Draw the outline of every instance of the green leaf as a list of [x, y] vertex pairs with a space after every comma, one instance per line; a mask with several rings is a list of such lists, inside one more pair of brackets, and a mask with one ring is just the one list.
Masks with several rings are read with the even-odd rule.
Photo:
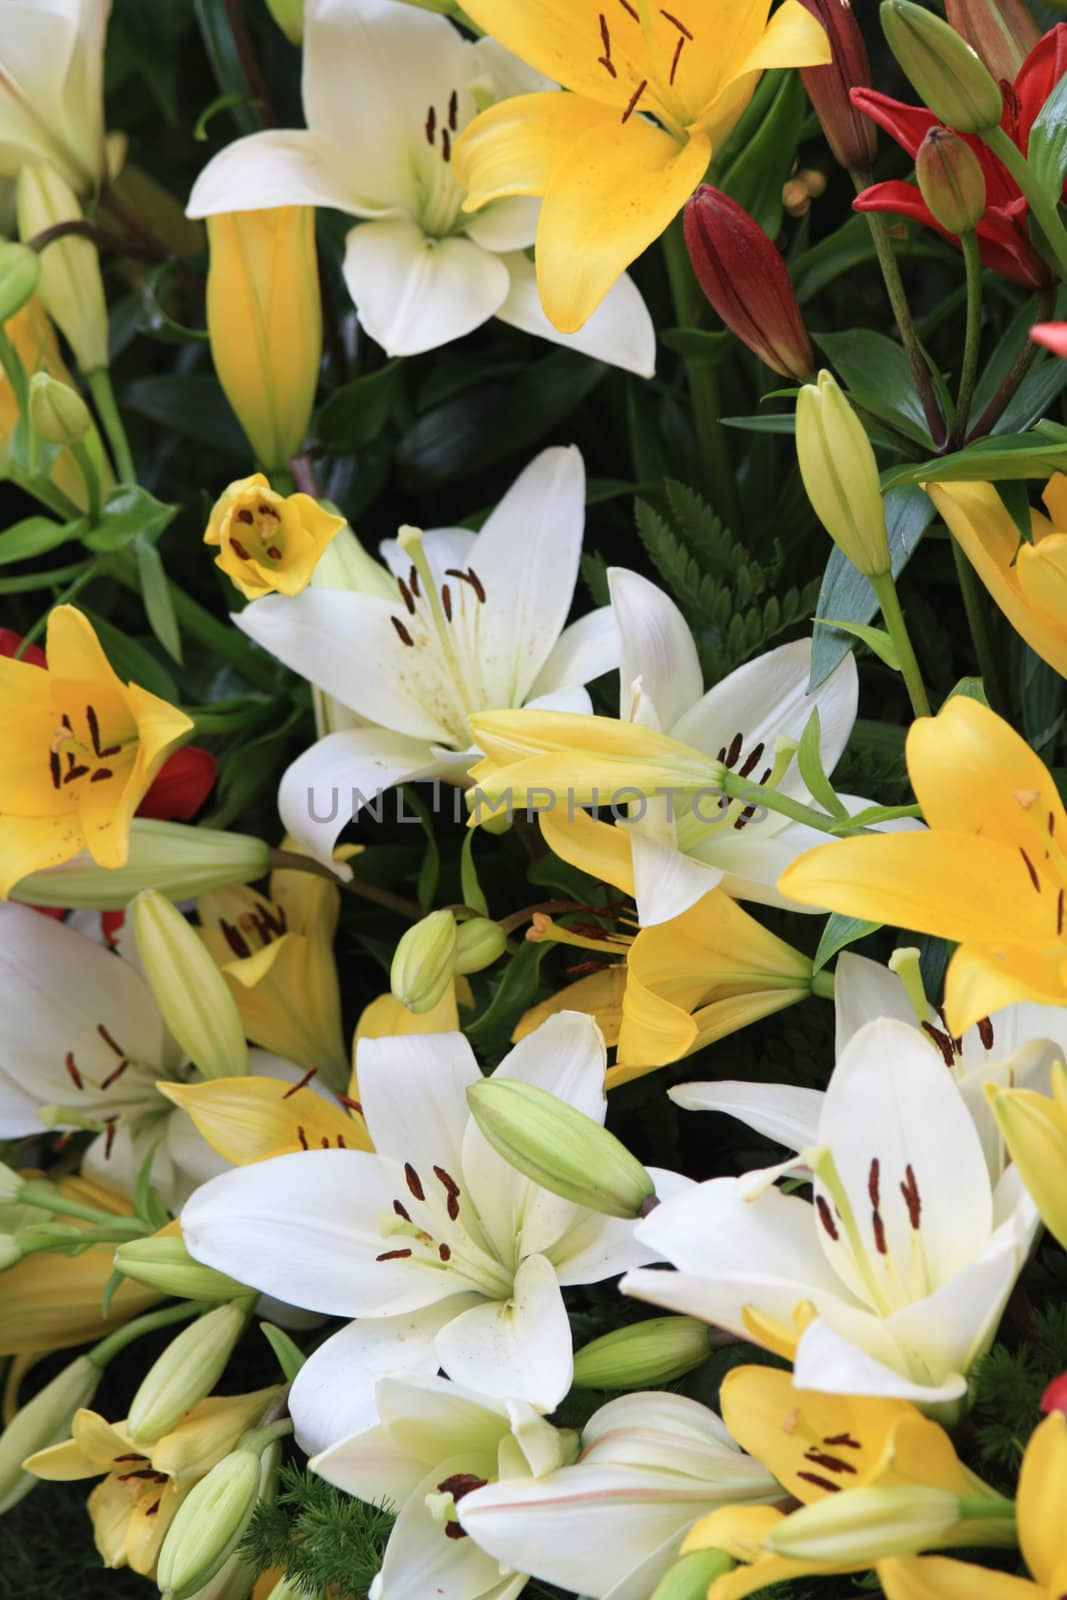
[[159, 425], [162, 429], [248, 461], [250, 448], [238, 421], [215, 378], [205, 373], [172, 373], [140, 378], [129, 384], [123, 394], [123, 404]]
[[163, 1139], [162, 1134], [151, 1145], [140, 1164], [136, 1175], [133, 1198], [134, 1214], [145, 1221], [154, 1231], [166, 1226], [171, 1218], [157, 1188], [151, 1182], [154, 1161]]
[[1033, 534], [1030, 500], [1027, 480], [1004, 480], [994, 485], [1023, 542], [1032, 543]]
[[112, 667], [123, 682], [133, 682], [174, 705], [180, 700], [180, 692], [176, 681], [150, 650], [124, 630], [117, 628], [104, 617], [83, 604], [82, 609], [92, 623]]
[[147, 620], [154, 634], [168, 654], [178, 663], [182, 663], [181, 639], [170, 590], [161, 558], [155, 546], [142, 539], [137, 539], [132, 546], [136, 555], [141, 594]]
[[111, 1305], [114, 1295], [124, 1281], [124, 1274], [115, 1268], [109, 1276], [102, 1293], [100, 1312], [101, 1319], [107, 1319], [110, 1313]]
[[836, 793], [823, 767], [820, 745], [821, 731], [819, 709], [814, 706], [801, 736], [796, 753], [797, 766], [804, 781], [813, 798], [830, 815], [844, 820], [848, 815], [847, 809]]
[[[854, 215], [837, 230], [791, 260], [790, 265], [798, 300], [802, 306], [834, 279], [875, 258], [876, 254], [868, 222], [864, 216]], [[929, 232], [919, 232], [905, 241], [894, 243], [896, 257], [912, 261], [952, 263], [955, 252], [935, 242]]]
[[883, 489], [924, 482], [995, 481], [1013, 479], [1046, 478], [1067, 468], [1067, 443], [1035, 428], [1020, 435], [1008, 436], [995, 435], [975, 442], [964, 449], [921, 463], [911, 463], [891, 469], [882, 475]]
[[773, 240], [780, 230], [783, 212], [782, 189], [793, 165], [808, 100], [798, 73], [790, 70], [768, 76], [777, 79], [770, 105], [756, 127], [728, 165], [713, 164], [713, 182], [746, 209]]
[[476, 867], [473, 858], [473, 845], [477, 830], [466, 830], [461, 849], [461, 882], [463, 903], [475, 910], [485, 917], [489, 915], [487, 900], [481, 887]]
[[332, 393], [321, 409], [315, 423], [316, 436], [326, 448], [346, 452], [364, 447], [377, 439], [387, 424], [399, 390], [404, 364], [402, 358], [393, 358], [377, 371], [358, 377]]
[[[816, 606], [818, 616], [833, 616], [853, 624], [866, 624], [877, 614], [878, 604], [872, 585], [835, 545], [829, 558]], [[893, 577], [900, 575], [935, 515], [935, 509], [928, 496], [915, 487], [890, 490], [884, 497], [888, 539]], [[809, 690], [813, 691], [822, 684], [852, 647], [844, 630], [836, 631], [827, 623], [817, 623], [814, 632]]]
[[794, 435], [796, 431], [796, 423], [795, 412], [775, 413], [758, 415], [723, 417], [721, 421], [723, 425], [741, 430], [759, 433], [787, 435]]
[[907, 357], [899, 343], [880, 333], [865, 328], [832, 334], [818, 334], [815, 340], [845, 382], [851, 400], [929, 449], [931, 442], [920, 399], [916, 390]]
[[817, 617], [815, 622], [845, 632], [861, 640], [887, 665], [895, 671], [901, 670], [897, 648], [890, 634], [884, 630], [873, 626], [837, 619]]
[[174, 262], [168, 261], [147, 270], [136, 286], [140, 312], [139, 330], [167, 344], [183, 345], [193, 343], [207, 343], [210, 337], [207, 329], [190, 328], [176, 321], [162, 305], [160, 297], [173, 270]]
[[813, 972], [819, 972], [842, 948], [859, 940], [878, 929], [882, 924], [834, 913], [827, 918], [813, 961]]
[[689, 360], [705, 361], [714, 366], [734, 347], [733, 336], [725, 332], [691, 328], [669, 328], [659, 335], [660, 341], [665, 347]]
[[1023, 729], [1029, 743], [1039, 752], [1051, 745], [1063, 726], [1065, 714], [1065, 692], [1067, 681], [1029, 647], [1024, 645], [1022, 649], [1022, 667], [1020, 675], [1020, 695]]
[[440, 880], [441, 864], [440, 852], [434, 831], [431, 812], [419, 795], [414, 785], [403, 785], [404, 799], [412, 808], [420, 823], [426, 840], [426, 844], [416, 881], [416, 897], [421, 910], [425, 915], [432, 906]]
[[245, 135], [259, 131], [260, 123], [248, 99], [249, 86], [226, 12], [224, 0], [194, 0], [195, 12], [204, 46], [220, 92], [232, 97], [229, 108], [239, 132]]
[[989, 702], [983, 681], [980, 677], [970, 676], [959, 680], [948, 693], [946, 700], [960, 696], [972, 699], [989, 708]]
[[260, 1329], [270, 1345], [278, 1361], [282, 1372], [287, 1382], [292, 1382], [300, 1371], [306, 1359], [301, 1351], [289, 1335], [280, 1328], [269, 1322], [261, 1322]]
[[100, 521], [97, 526], [84, 536], [86, 546], [99, 552], [114, 552], [140, 538], [150, 544], [154, 543], [177, 515], [178, 507], [161, 502], [138, 485], [122, 485], [113, 490], [105, 503]]
[[1067, 78], [1061, 78], [1048, 96], [1031, 128], [1027, 150], [1027, 158], [1038, 184], [1052, 200], [1059, 200], [1067, 170]]
[[0, 535], [0, 565], [26, 560], [48, 552], [71, 540], [81, 537], [89, 525], [84, 518], [61, 524], [46, 516], [31, 516], [12, 525]]
[[538, 993], [540, 964], [552, 946], [550, 942], [533, 943], [524, 941], [504, 970], [489, 1004], [480, 1016], [466, 1026], [465, 1031], [472, 1045], [492, 1060], [507, 1051], [512, 1032], [520, 1017], [534, 1002]]

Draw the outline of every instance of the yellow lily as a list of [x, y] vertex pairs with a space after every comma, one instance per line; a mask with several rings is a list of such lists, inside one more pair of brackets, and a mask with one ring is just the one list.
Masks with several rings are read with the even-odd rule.
[[959, 942], [946, 975], [945, 1004], [950, 1031], [956, 1036], [987, 1014], [1023, 999], [1063, 1004], [1067, 998], [1067, 859], [1062, 842], [1067, 838], [1067, 817], [1050, 772], [1011, 726], [977, 701], [954, 695], [936, 717], [916, 719], [907, 734], [906, 757], [912, 785], [929, 830], [847, 838], [813, 849], [790, 865], [778, 880], [782, 893], [803, 902]]
[[342, 1033], [340, 996], [333, 946], [340, 906], [340, 889], [326, 878], [296, 870], [277, 869], [271, 874], [268, 897], [240, 884], [211, 892], [197, 902], [202, 939], [226, 978], [248, 1039], [308, 1069], [316, 1069], [328, 1084], [337, 1089], [347, 1082], [349, 1066]]
[[262, 472], [231, 483], [214, 504], [203, 542], [220, 548], [214, 562], [250, 601], [276, 591], [291, 596], [305, 590], [321, 553], [345, 523], [344, 519], [326, 511], [310, 496], [299, 492], [285, 497], [273, 490]]
[[[682, 1550], [725, 1549], [740, 1565], [711, 1583], [706, 1600], [737, 1600], [769, 1584], [796, 1577], [867, 1570], [875, 1558], [879, 1540], [908, 1538], [924, 1499], [935, 1505], [971, 1498], [999, 1498], [958, 1460], [948, 1435], [907, 1401], [839, 1395], [798, 1389], [787, 1372], [748, 1365], [729, 1372], [721, 1389], [721, 1410], [728, 1428], [745, 1450], [764, 1463], [802, 1507], [791, 1515], [775, 1507], [731, 1506], [714, 1511], [691, 1528]], [[817, 1559], [784, 1553], [775, 1546], [791, 1544], [790, 1533], [812, 1515], [808, 1508], [823, 1507], [841, 1530], [836, 1542], [831, 1528], [823, 1538], [831, 1548]], [[870, 1514], [869, 1491], [912, 1490], [906, 1515], [895, 1496], [880, 1501], [890, 1515], [877, 1522]], [[1003, 1515], [994, 1531], [1003, 1543], [1011, 1543], [1011, 1520]], [[962, 1542], [958, 1520], [939, 1536], [943, 1542]], [[973, 1518], [966, 1526], [966, 1536], [981, 1538], [986, 1529]]]
[[1023, 1458], [1017, 1489], [1016, 1512], [1019, 1544], [1034, 1581], [943, 1557], [901, 1557], [880, 1561], [877, 1571], [887, 1600], [1058, 1600], [1067, 1590], [1067, 1526], [1063, 1514], [1067, 1499], [1067, 1418], [1057, 1411], [1044, 1419], [1032, 1433]]
[[1001, 611], [1033, 650], [1061, 674], [1067, 676], [1067, 476], [1059, 472], [1049, 480], [1042, 496], [1048, 515], [1031, 509], [1032, 543], [1021, 540], [1019, 531], [993, 484], [964, 482], [924, 485], [939, 512]]
[[993, 1113], [1012, 1159], [1033, 1199], [1046, 1226], [1063, 1247], [1067, 1250], [1067, 1070], [1061, 1061], [1052, 1067], [1052, 1098], [1028, 1090], [1000, 1088], [990, 1083], [986, 1090]]
[[169, 752], [194, 728], [186, 715], [135, 684], [123, 685], [110, 666], [89, 621], [72, 606], [58, 606], [50, 613], [47, 636], [48, 671], [23, 661], [0, 659], [0, 733], [6, 753], [0, 783], [0, 897], [5, 897], [27, 872], [68, 861], [85, 846], [101, 867], [120, 867], [126, 863], [132, 815]]
[[230, 1163], [239, 1166], [300, 1150], [326, 1148], [372, 1149], [365, 1125], [354, 1100], [347, 1100], [353, 1112], [304, 1084], [292, 1085], [276, 1078], [243, 1076], [223, 1078], [195, 1084], [159, 1083], [158, 1090], [186, 1113], [207, 1142]]
[[470, 212], [507, 195], [544, 195], [536, 239], [536, 263], [542, 303], [550, 320], [564, 333], [582, 327], [626, 266], [660, 235], [701, 180], [715, 149], [738, 121], [764, 69], [828, 64], [830, 48], [822, 26], [795, 0], [786, 0], [768, 21], [769, 0], [676, 0], [668, 9], [635, 0], [472, 0], [466, 10], [472, 20], [517, 56], [570, 91], [521, 94], [492, 106], [473, 121], [452, 148], [455, 174], [469, 192], [463, 209]]
[[240, 1436], [263, 1415], [279, 1391], [270, 1388], [232, 1397], [211, 1396], [192, 1407], [170, 1431], [152, 1442], [134, 1441], [124, 1421], [112, 1424], [91, 1410], [81, 1409], [74, 1415], [71, 1438], [28, 1457], [25, 1469], [48, 1480], [70, 1481], [99, 1476], [104, 1479], [90, 1494], [88, 1504], [97, 1548], [107, 1568], [128, 1566], [146, 1576], [152, 1575], [163, 1539], [184, 1497], [209, 1470], [232, 1450]]

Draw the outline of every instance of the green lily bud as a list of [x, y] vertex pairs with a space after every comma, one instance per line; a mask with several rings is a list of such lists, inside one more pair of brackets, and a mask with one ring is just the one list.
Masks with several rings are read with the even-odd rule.
[[1014, 1503], [1000, 1499], [964, 1499], [950, 1489], [925, 1483], [863, 1486], [815, 1502], [788, 1516], [767, 1535], [766, 1548], [781, 1556], [812, 1562], [872, 1562], [885, 1556], [918, 1552], [958, 1532], [958, 1543], [1014, 1544]]
[[103, 910], [122, 909], [142, 890], [153, 889], [173, 900], [191, 899], [231, 884], [252, 882], [270, 871], [269, 845], [251, 836], [137, 817], [131, 824], [128, 860], [123, 868], [98, 867], [86, 850], [60, 866], [29, 874], [14, 887], [10, 897], [20, 902], [51, 907]]
[[880, 11], [883, 31], [892, 52], [921, 100], [940, 121], [960, 132], [979, 133], [999, 126], [1004, 105], [999, 87], [977, 53], [947, 22], [913, 0], [883, 0]]
[[487, 918], [478, 917], [459, 923], [457, 927], [453, 960], [453, 972], [464, 975], [479, 972], [492, 965], [506, 950], [506, 936], [498, 923]]
[[138, 1442], [152, 1442], [171, 1430], [185, 1413], [211, 1392], [225, 1368], [248, 1319], [247, 1303], [234, 1302], [217, 1307], [183, 1329], [171, 1342], [146, 1374], [131, 1403], [127, 1424], [130, 1437]]
[[634, 1219], [654, 1196], [654, 1184], [647, 1171], [613, 1135], [587, 1115], [543, 1089], [515, 1080], [498, 1078], [471, 1085], [466, 1096], [475, 1122], [492, 1148], [520, 1172], [551, 1192], [601, 1214]]
[[89, 1404], [103, 1375], [103, 1370], [87, 1355], [80, 1355], [20, 1408], [0, 1435], [0, 1515], [5, 1514], [41, 1481], [30, 1473], [22, 1471], [22, 1462], [29, 1456], [66, 1438], [75, 1412]]
[[17, 1235], [7, 1234], [0, 1234], [0, 1273], [19, 1262], [23, 1256], [23, 1251], [19, 1245]]
[[243, 1024], [223, 974], [203, 942], [173, 903], [155, 891], [145, 890], [131, 903], [132, 922], [142, 967], [170, 1033], [208, 1079], [248, 1073], [248, 1057]]
[[162, 1234], [119, 1244], [114, 1257], [116, 1269], [128, 1277], [166, 1295], [195, 1300], [211, 1300], [228, 1301], [250, 1292], [245, 1285], [195, 1260], [189, 1253], [182, 1236]]
[[0, 1205], [6, 1205], [18, 1202], [26, 1181], [12, 1168], [6, 1164], [0, 1162]]
[[[92, 239], [71, 235], [49, 242], [41, 251], [39, 291], [47, 311], [69, 342], [83, 374], [108, 366], [108, 317], [97, 248]], [[82, 207], [76, 195], [56, 169], [45, 162], [27, 163], [19, 168], [17, 188], [17, 217], [20, 236], [25, 242], [61, 223], [82, 220]]]
[[61, 446], [70, 446], [80, 442], [92, 426], [92, 419], [87, 407], [79, 394], [67, 384], [55, 379], [42, 369], [31, 377], [29, 389], [29, 408], [31, 425], [36, 433], [46, 442]]
[[984, 174], [976, 157], [965, 141], [946, 128], [935, 126], [925, 136], [916, 156], [916, 176], [923, 199], [937, 222], [949, 232], [958, 236], [973, 231], [984, 216], [986, 204], [986, 186]]
[[5, 241], [0, 244], [0, 324], [6, 322], [27, 302], [37, 289], [40, 273], [40, 259], [36, 251], [21, 243]]
[[300, 45], [302, 41], [304, 20], [304, 0], [266, 0], [268, 10], [279, 28], [293, 45]]
[[155, 1577], [164, 1600], [190, 1600], [218, 1574], [237, 1549], [260, 1498], [271, 1489], [280, 1450], [276, 1441], [269, 1441], [262, 1435], [251, 1435], [195, 1485], [179, 1508], [161, 1546]]
[[615, 1330], [592, 1341], [574, 1354], [574, 1387], [618, 1390], [659, 1388], [678, 1379], [704, 1362], [710, 1353], [708, 1324], [685, 1315], [650, 1319]]
[[888, 540], [877, 463], [867, 433], [840, 387], [828, 372], [821, 371], [816, 385], [804, 385], [798, 395], [796, 415], [796, 446], [802, 481], [813, 508], [829, 535], [858, 570], [868, 576], [879, 576], [891, 570]]
[[704, 1600], [709, 1586], [714, 1580], [733, 1569], [738, 1563], [724, 1551], [710, 1549], [693, 1551], [674, 1564], [663, 1577], [651, 1595], [650, 1600]]
[[449, 910], [439, 910], [425, 917], [404, 933], [397, 946], [390, 970], [390, 984], [393, 995], [410, 1010], [417, 1014], [432, 1010], [441, 998], [453, 977], [457, 932], [455, 917]]

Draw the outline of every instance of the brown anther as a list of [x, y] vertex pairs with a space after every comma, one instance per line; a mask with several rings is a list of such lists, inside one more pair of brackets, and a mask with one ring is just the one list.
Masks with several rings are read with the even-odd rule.
[[126, 1071], [130, 1064], [129, 1059], [123, 1059], [100, 1084], [100, 1089], [105, 1090], [111, 1086]]
[[464, 571], [457, 569], [446, 569], [446, 575], [454, 577], [473, 588], [480, 602], [484, 602], [486, 598], [486, 593], [481, 581], [471, 568]]
[[852, 1475], [856, 1475], [857, 1469], [851, 1464], [835, 1456], [824, 1453], [814, 1448], [812, 1448], [805, 1452], [805, 1459], [830, 1471]]
[[442, 128], [441, 132], [442, 150], [442, 158], [446, 163], [450, 162], [451, 152], [451, 134], [447, 128]]
[[1035, 891], [1040, 892], [1040, 881], [1034, 865], [1026, 851], [1022, 846], [1019, 846], [1019, 852], [1026, 866], [1033, 887]]
[[88, 766], [84, 764], [72, 764], [63, 778], [63, 783], [67, 784], [87, 774], [90, 770]]
[[410, 647], [414, 647], [414, 641], [410, 633], [401, 620], [394, 616], [391, 616], [390, 620], [402, 643]]
[[647, 79], [643, 79], [636, 87], [626, 107], [623, 112], [621, 119], [622, 124], [626, 123], [635, 111], [643, 93], [647, 85]]
[[448, 1477], [436, 1486], [439, 1493], [450, 1495], [457, 1504], [468, 1494], [487, 1485], [488, 1481], [473, 1474], [465, 1473], [457, 1473]]
[[680, 35], [676, 42], [669, 71], [668, 81], [670, 86], [674, 85], [681, 54], [685, 43], [685, 38]]
[[121, 1057], [125, 1056], [125, 1052], [121, 1046], [110, 1033], [104, 1024], [97, 1024], [96, 1029], [97, 1033], [108, 1046], [117, 1056]]
[[93, 705], [86, 705], [86, 717], [94, 752], [98, 758], [105, 758], [119, 753], [122, 745], [116, 744], [101, 749], [99, 721]]
[[276, 521], [280, 521], [280, 515], [271, 505], [261, 502], [257, 509], [260, 515], [264, 517], [269, 517]]
[[815, 1202], [818, 1216], [824, 1228], [832, 1240], [837, 1241], [839, 1237], [839, 1231], [834, 1221], [830, 1207], [824, 1196], [818, 1195]]
[[442, 1262], [446, 1263], [451, 1259], [452, 1253], [451, 1249], [446, 1243], [441, 1243], [438, 1247], [438, 1253]]
[[405, 1163], [404, 1172], [406, 1184], [414, 1198], [420, 1202], [425, 1200], [425, 1194], [422, 1183], [416, 1170], [411, 1163]]
[[450, 95], [448, 106], [448, 121], [449, 127], [454, 133], [457, 129], [458, 119], [458, 96], [457, 91], [453, 89]]
[[672, 14], [661, 8], [660, 14], [683, 35], [685, 39], [692, 41], [694, 36], [685, 24], [678, 18]]
[[410, 1248], [402, 1248], [378, 1254], [375, 1258], [377, 1262], [384, 1262], [401, 1259], [406, 1259], [411, 1257], [413, 1253]]
[[635, 21], [640, 22], [640, 17], [638, 12], [629, 0], [618, 0], [622, 7]]
[[1062, 935], [1064, 923], [1064, 891], [1062, 888], [1058, 891], [1057, 900], [1057, 936]]
[[282, 560], [282, 550], [276, 545], [267, 546], [267, 555], [273, 560]]
[[283, 1094], [282, 1099], [285, 1100], [289, 1098], [306, 1086], [317, 1073], [318, 1069], [314, 1067], [309, 1070]]
[[238, 958], [245, 959], [251, 955], [251, 948], [235, 926], [223, 918], [219, 918], [219, 929], [231, 949]]
[[834, 1481], [817, 1474], [804, 1471], [800, 1471], [796, 1475], [803, 1480], [809, 1482], [815, 1486], [830, 1492], [839, 1492], [842, 1486]]
[[899, 1186], [907, 1207], [910, 1223], [913, 1229], [917, 1230], [920, 1225], [921, 1213], [921, 1199], [918, 1189], [917, 1182], [912, 1165], [908, 1163], [905, 1170], [905, 1179]]
[[113, 771], [107, 767], [102, 767], [94, 771], [90, 779], [90, 783], [95, 783], [109, 779], [113, 777]]
[[431, 105], [428, 112], [424, 126], [425, 135], [428, 143], [432, 146], [434, 143], [436, 127], [436, 112], [434, 106]]
[[736, 732], [727, 750], [719, 757], [729, 769], [733, 769], [739, 759], [743, 745], [743, 736], [742, 732]]
[[161, 1497], [156, 1500], [148, 1507], [144, 1510], [144, 1516], [149, 1517], [158, 1513], [161, 1503]]
[[941, 1053], [946, 1066], [952, 1069], [955, 1064], [955, 1057], [952, 1041], [948, 1034], [939, 1029], [928, 1021], [923, 1021], [921, 1026]]
[[305, 1151], [309, 1149], [309, 1143], [304, 1129], [302, 1125], [298, 1125], [296, 1130], [299, 1143]]
[[599, 20], [603, 49], [603, 54], [597, 58], [598, 64], [602, 65], [613, 79], [617, 77], [617, 71], [611, 59], [611, 44], [609, 30], [605, 15], [600, 13]]
[[359, 1101], [343, 1094], [338, 1094], [337, 1097], [341, 1104], [350, 1109], [362, 1115], [362, 1106]]
[[461, 1524], [453, 1520], [451, 1520], [445, 1523], [443, 1531], [446, 1537], [452, 1540], [458, 1540], [467, 1537], [466, 1531], [462, 1528]]
[[447, 621], [451, 623], [453, 614], [452, 607], [452, 603], [451, 590], [449, 585], [443, 584], [440, 592], [442, 607]]
[[414, 615], [416, 611], [416, 606], [414, 598], [409, 587], [403, 578], [401, 577], [397, 580], [400, 593], [409, 614]]
[[255, 522], [252, 512], [246, 508], [242, 508], [236, 514], [235, 520], [247, 525], [251, 525]]
[[348, 1149], [345, 1137], [341, 1134], [336, 1134], [336, 1144], [339, 1149]]
[[[992, 1023], [990, 1018], [987, 1016], [979, 1019], [976, 1025], [981, 1043], [985, 1050], [990, 1051], [994, 1048], [994, 1032]], [[1063, 891], [1060, 890], [1060, 903], [1062, 909]]]
[[330, 1149], [330, 1142], [328, 1136], [320, 1136], [320, 1145], [322, 1149]]
[[246, 561], [250, 560], [249, 554], [246, 548], [235, 538], [231, 535], [230, 542], [233, 550], [239, 559]]
[[765, 746], [762, 741], [755, 745], [739, 769], [738, 775], [744, 778], [749, 776], [763, 754]]
[[67, 1072], [77, 1089], [84, 1090], [84, 1082], [80, 1073], [75, 1063], [73, 1052], [67, 1052], [64, 1064]]
[[751, 804], [746, 806], [735, 820], [733, 826], [736, 831], [740, 831], [745, 827], [755, 814], [757, 809], [756, 804]]
[[399, 1199], [394, 1199], [392, 1203], [394, 1212], [403, 1220], [409, 1223], [412, 1221], [410, 1214]]
[[873, 1158], [870, 1164], [868, 1183], [868, 1193], [871, 1205], [877, 1209], [880, 1203], [880, 1163], [878, 1158]]
[[829, 1446], [841, 1448], [862, 1449], [862, 1443], [852, 1437], [849, 1431], [831, 1436], [824, 1436], [823, 1443]]
[[111, 1458], [115, 1464], [124, 1463], [130, 1461], [144, 1461], [148, 1459], [143, 1453], [134, 1451]]
[[51, 751], [49, 757], [49, 764], [52, 781], [54, 788], [59, 789], [61, 782], [61, 765], [59, 756], [55, 751]]
[[409, 570], [408, 581], [409, 587], [416, 598], [420, 598], [420, 588], [418, 570], [413, 564]]
[[111, 1117], [105, 1120], [105, 1144], [104, 1153], [105, 1159], [109, 1158], [111, 1154], [115, 1138], [117, 1123], [117, 1117]]

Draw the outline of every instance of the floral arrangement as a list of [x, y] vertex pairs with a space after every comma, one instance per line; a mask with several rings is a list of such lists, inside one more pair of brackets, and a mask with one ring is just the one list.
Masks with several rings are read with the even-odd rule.
[[1067, 108], [1067, 22], [1035, 0], [463, 0], [0, 0], [0, 1358], [0, 1596], [185, 1600], [801, 1600], [1056, 1600], [1067, 1591]]

